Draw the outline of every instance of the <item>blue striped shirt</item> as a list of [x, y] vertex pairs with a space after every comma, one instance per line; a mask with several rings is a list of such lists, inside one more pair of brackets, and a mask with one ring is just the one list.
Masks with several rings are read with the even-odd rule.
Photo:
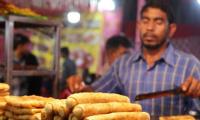
[[[200, 81], [200, 62], [192, 55], [187, 54], [175, 49], [170, 43], [162, 56], [153, 66], [149, 67], [148, 66], [142, 54], [142, 52], [138, 52], [130, 55], [126, 55], [122, 57], [115, 62], [110, 69], [107, 74], [93, 84], [92, 83], [92, 87], [95, 91], [102, 92], [106, 92], [117, 93], [122, 94], [128, 96], [134, 103], [135, 96], [139, 94], [160, 91], [171, 89], [173, 89], [179, 86], [190, 76], [192, 76]], [[162, 98], [149, 99], [138, 101], [138, 103], [142, 105], [144, 111], [148, 112], [152, 115], [167, 115], [186, 114], [190, 110], [195, 110], [200, 111], [200, 103], [199, 99], [193, 99], [189, 97], [186, 97], [182, 95], [175, 95], [177, 96], [161, 97]]]

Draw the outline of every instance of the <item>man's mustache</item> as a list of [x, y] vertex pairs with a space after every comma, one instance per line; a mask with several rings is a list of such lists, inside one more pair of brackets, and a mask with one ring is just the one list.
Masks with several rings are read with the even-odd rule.
[[157, 38], [157, 36], [151, 33], [144, 33], [143, 36], [144, 38], [147, 37]]

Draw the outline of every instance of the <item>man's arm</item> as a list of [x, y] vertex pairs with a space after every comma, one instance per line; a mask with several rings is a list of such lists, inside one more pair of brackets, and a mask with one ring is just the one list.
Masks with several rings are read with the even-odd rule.
[[76, 92], [89, 91], [106, 92], [111, 92], [120, 93], [119, 87], [120, 89], [117, 74], [118, 64], [120, 63], [114, 63], [113, 65], [107, 73], [98, 80], [97, 80], [90, 86], [85, 85], [81, 77], [77, 75], [72, 76], [68, 79], [67, 80], [68, 85], [70, 90], [72, 91], [70, 92]]
[[192, 66], [190, 71], [191, 73], [190, 75], [186, 80], [181, 86], [182, 90], [183, 90], [185, 95], [188, 96], [195, 98], [200, 98], [200, 64], [199, 59], [198, 61], [195, 57], [192, 64], [191, 62]]
[[181, 85], [181, 87], [185, 95], [188, 96], [195, 98], [200, 98], [200, 83], [199, 79], [197, 79], [192, 76], [191, 76], [189, 77], [188, 77], [186, 81]]
[[189, 109], [192, 110], [194, 110], [200, 112], [200, 64], [199, 60], [198, 60], [195, 58], [192, 64], [192, 66], [190, 70], [190, 72], [191, 72], [189, 77], [186, 80], [181, 86], [182, 90], [183, 90], [185, 95], [190, 97], [193, 98], [192, 101], [192, 107], [191, 105]]

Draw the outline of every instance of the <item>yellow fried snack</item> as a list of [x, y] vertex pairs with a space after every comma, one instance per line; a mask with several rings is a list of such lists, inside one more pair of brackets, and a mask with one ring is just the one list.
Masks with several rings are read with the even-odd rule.
[[142, 109], [141, 105], [137, 104], [128, 103], [120, 102], [112, 102], [108, 103], [101, 103], [85, 104], [80, 104], [74, 107], [74, 108], [72, 112], [74, 118], [75, 117], [78, 119], [82, 119], [89, 116], [101, 114], [105, 114], [115, 112], [141, 112], [142, 110]]
[[21, 96], [23, 97], [15, 96], [6, 96], [5, 98], [8, 105], [9, 105], [22, 108], [43, 108], [46, 103], [47, 102], [53, 99], [51, 98], [45, 98], [37, 96]]
[[10, 87], [8, 84], [4, 83], [0, 83], [0, 92], [3, 91], [9, 91]]
[[178, 115], [176, 116], [162, 116], [158, 119], [161, 120], [195, 120], [195, 118], [189, 115]]
[[40, 113], [42, 109], [40, 108], [41, 109], [33, 108], [29, 109], [31, 108], [20, 108], [9, 105], [6, 105], [6, 110], [7, 110], [16, 114], [25, 114], [30, 115], [28, 114], [32, 115], [38, 113]]
[[[69, 110], [66, 105], [66, 99], [62, 99], [64, 100], [54, 100], [50, 102], [48, 102], [45, 106], [43, 111], [42, 112], [42, 120], [49, 120], [63, 118], [61, 119], [66, 119], [68, 117], [69, 111]], [[56, 116], [58, 117], [55, 117]]]
[[0, 101], [0, 109], [4, 109], [7, 103], [4, 101]]
[[100, 115], [96, 115], [88, 117], [87, 117], [83, 120], [150, 120], [150, 115], [148, 113], [144, 112], [115, 112], [117, 113], [104, 114]]
[[68, 107], [73, 108], [75, 105], [85, 103], [100, 103], [115, 102], [130, 102], [130, 99], [126, 96], [121, 95], [112, 93], [102, 93], [98, 92], [94, 93], [90, 92], [85, 92], [83, 93], [78, 93], [70, 95], [67, 99], [67, 106], [70, 106]]

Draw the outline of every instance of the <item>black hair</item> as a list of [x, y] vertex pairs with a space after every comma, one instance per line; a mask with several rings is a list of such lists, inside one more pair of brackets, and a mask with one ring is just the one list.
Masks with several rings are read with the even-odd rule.
[[69, 51], [68, 47], [62, 47], [60, 50], [62, 55], [63, 54], [65, 56], [69, 56]]
[[132, 43], [124, 36], [118, 35], [117, 35], [110, 37], [106, 42], [106, 46], [105, 47], [106, 51], [111, 50], [115, 50], [121, 46], [125, 48], [131, 48], [132, 47]]
[[171, 5], [165, 0], [147, 0], [145, 5], [143, 7], [140, 14], [142, 18], [142, 14], [149, 8], [157, 8], [161, 10], [166, 13], [168, 20], [170, 24], [173, 23], [175, 23], [175, 19]]
[[22, 34], [18, 33], [14, 35], [14, 47], [13, 45], [15, 51], [19, 45], [23, 45], [29, 43], [30, 43], [30, 41], [28, 37]]

